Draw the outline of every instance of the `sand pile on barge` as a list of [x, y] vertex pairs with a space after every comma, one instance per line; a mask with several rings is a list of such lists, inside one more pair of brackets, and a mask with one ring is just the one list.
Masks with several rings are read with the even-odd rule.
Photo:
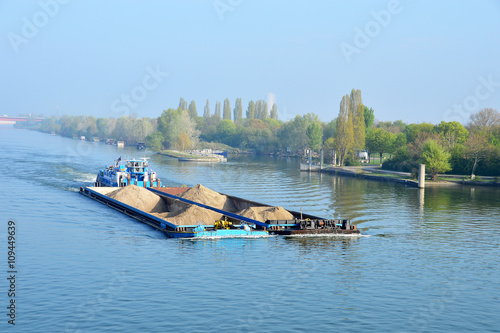
[[[107, 196], [133, 207], [156, 216], [176, 225], [195, 225], [199, 222], [205, 225], [210, 225], [222, 218], [222, 214], [197, 206], [188, 206], [171, 204], [169, 210], [169, 205], [159, 196], [152, 192], [144, 188], [133, 185], [128, 186], [122, 187], [107, 194]], [[203, 188], [192, 192], [192, 197], [204, 197], [207, 204], [216, 203], [224, 205], [227, 198], [219, 198], [221, 197], [226, 197], [219, 194], [219, 197], [213, 195], [210, 190]]]
[[280, 206], [274, 207], [264, 206], [266, 207], [252, 207], [248, 208], [236, 213], [236, 214], [262, 222], [266, 222], [268, 220], [290, 220], [294, 219], [293, 215], [289, 212]]
[[235, 212], [236, 208], [234, 204], [231, 199], [226, 196], [207, 188], [200, 184], [198, 184], [185, 192], [179, 195], [183, 198], [203, 204], [216, 208], [231, 212]]
[[197, 206], [193, 205], [186, 209], [174, 212], [162, 213], [152, 213], [156, 216], [176, 225], [196, 225], [200, 223], [204, 225], [213, 225], [215, 221], [220, 220], [223, 215], [219, 213]]
[[168, 211], [167, 206], [161, 197], [144, 188], [134, 185], [130, 185], [125, 187], [122, 187], [107, 194], [107, 196], [124, 203], [128, 205], [148, 213], [159, 213]]
[[[167, 203], [158, 195], [144, 188], [133, 185], [129, 185], [110, 192], [107, 196], [133, 207], [177, 225], [195, 225], [199, 223], [206, 225], [211, 225], [216, 221], [222, 219], [223, 215], [214, 211], [194, 205], [190, 205], [183, 203], [178, 200], [172, 200]], [[260, 207], [251, 207], [237, 212], [236, 207], [231, 198], [216, 192], [199, 184], [180, 195], [184, 198], [190, 200], [230, 212], [236, 212], [236, 214], [259, 221], [264, 222], [268, 220], [291, 220], [294, 218], [292, 214], [283, 208], [266, 206]]]

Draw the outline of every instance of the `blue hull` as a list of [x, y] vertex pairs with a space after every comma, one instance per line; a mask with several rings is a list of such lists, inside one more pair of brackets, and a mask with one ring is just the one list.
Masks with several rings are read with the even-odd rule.
[[253, 238], [266, 237], [270, 235], [267, 231], [259, 230], [255, 230], [233, 229], [220, 229], [218, 230], [213, 230], [197, 232], [195, 233], [194, 238]]

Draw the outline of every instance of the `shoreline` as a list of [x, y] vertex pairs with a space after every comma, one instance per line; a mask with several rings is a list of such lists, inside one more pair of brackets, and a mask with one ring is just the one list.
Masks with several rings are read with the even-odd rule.
[[159, 155], [166, 156], [179, 159], [178, 160], [178, 161], [185, 162], [199, 162], [216, 163], [223, 162], [227, 161], [224, 157], [200, 155], [194, 154], [190, 154], [176, 151], [172, 150], [164, 150], [156, 153]]
[[[322, 169], [307, 171], [305, 172], [315, 172], [331, 174], [343, 176], [359, 178], [376, 181], [397, 183], [411, 187], [418, 188], [418, 181], [409, 179], [377, 175], [370, 171], [364, 170], [360, 167], [327, 167]], [[500, 187], [500, 182], [466, 181], [437, 181], [435, 182], [426, 180], [425, 187], [447, 187], [464, 185], [473, 186]], [[396, 175], [402, 175], [402, 173], [389, 171], [390, 170], [384, 170], [387, 174]]]

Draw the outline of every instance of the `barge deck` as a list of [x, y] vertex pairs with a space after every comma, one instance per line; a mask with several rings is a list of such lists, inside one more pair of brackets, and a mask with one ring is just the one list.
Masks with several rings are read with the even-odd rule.
[[[137, 220], [165, 233], [168, 238], [196, 238], [249, 237], [265, 237], [271, 235], [293, 236], [346, 234], [357, 235], [361, 232], [351, 225], [349, 220], [334, 219], [330, 220], [305, 213], [288, 210], [293, 218], [285, 220], [266, 220], [265, 222], [238, 214], [235, 212], [218, 208], [181, 197], [181, 195], [192, 188], [186, 187], [173, 187], [141, 188], [159, 196], [168, 207], [180, 207], [185, 211], [194, 206], [223, 215], [220, 221], [194, 221], [190, 224], [179, 225], [151, 213], [135, 207], [106, 195], [121, 188], [119, 187], [80, 187], [80, 193], [127, 215]], [[239, 211], [251, 208], [260, 207], [264, 209], [269, 208], [276, 208], [264, 204], [216, 192], [228, 198], [234, 206], [234, 210]]]

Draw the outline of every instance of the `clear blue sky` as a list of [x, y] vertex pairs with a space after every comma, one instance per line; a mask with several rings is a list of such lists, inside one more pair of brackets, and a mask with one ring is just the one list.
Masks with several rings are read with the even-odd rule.
[[[442, 120], [458, 120], [465, 123], [469, 114], [485, 107], [500, 108], [500, 2], [492, 0], [466, 1], [317, 1], [281, 0], [129, 1], [59, 0], [23, 1], [0, 1], [1, 62], [0, 114], [15, 115], [21, 113], [65, 114], [113, 117], [133, 113], [138, 117], [156, 117], [166, 108], [177, 107], [180, 98], [195, 100], [200, 116], [208, 97], [212, 113], [216, 102], [229, 98], [232, 108], [236, 98], [241, 96], [245, 110], [249, 100], [266, 99], [269, 92], [275, 95], [281, 119], [289, 119], [298, 114], [314, 112], [325, 122], [337, 116], [341, 98], [353, 88], [361, 89], [364, 104], [373, 108], [377, 119], [438, 123]], [[133, 96], [127, 102], [123, 95]]]

